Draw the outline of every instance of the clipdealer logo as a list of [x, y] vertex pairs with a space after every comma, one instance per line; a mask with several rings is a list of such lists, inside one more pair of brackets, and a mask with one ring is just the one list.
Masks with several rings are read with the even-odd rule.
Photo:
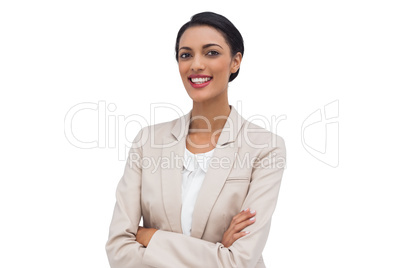
[[[168, 103], [151, 103], [150, 108], [151, 122], [147, 121], [144, 116], [138, 114], [124, 115], [120, 115], [116, 113], [117, 107], [114, 103], [107, 104], [104, 100], [96, 102], [85, 102], [74, 105], [67, 111], [64, 121], [64, 133], [67, 140], [70, 144], [78, 148], [84, 149], [101, 148], [117, 148], [118, 154], [118, 160], [125, 161], [129, 150], [132, 146], [133, 140], [130, 134], [137, 132], [144, 127], [155, 124], [156, 112], [159, 108], [163, 113], [168, 110], [177, 113], [178, 118], [184, 115], [183, 111], [176, 105]], [[302, 122], [301, 129], [301, 142], [304, 149], [312, 156], [316, 159], [329, 166], [335, 168], [339, 166], [339, 100], [335, 100], [314, 111]], [[270, 119], [262, 115], [255, 115], [246, 119], [251, 122], [258, 120], [262, 122], [267, 129], [276, 134], [279, 123], [287, 119], [287, 115], [282, 115], [278, 117], [274, 116]], [[236, 108], [241, 115], [241, 101], [238, 101]], [[91, 120], [81, 118], [91, 114]], [[81, 135], [90, 131], [93, 135]], [[96, 125], [96, 132], [93, 126], [94, 122]], [[130, 129], [133, 133], [128, 133]]]
[[316, 110], [312, 113], [303, 121], [301, 129], [301, 142], [306, 151], [318, 160], [330, 166], [335, 168], [339, 166], [339, 100], [335, 100]]
[[[87, 102], [80, 103], [73, 106], [69, 109], [65, 116], [64, 125], [64, 133], [67, 140], [70, 144], [78, 148], [86, 149], [101, 148], [117, 148], [118, 152], [118, 160], [125, 161], [129, 150], [133, 145], [133, 140], [130, 134], [136, 133], [144, 127], [155, 125], [157, 116], [166, 113], [175, 113], [180, 119], [180, 137], [184, 137], [185, 123], [182, 116], [186, 114], [177, 106], [170, 103], [152, 103], [150, 106], [150, 120], [149, 124], [142, 115], [134, 114], [127, 116], [116, 114], [117, 106], [113, 103], [107, 104], [103, 99], [97, 103]], [[288, 118], [284, 115], [278, 116], [272, 116], [268, 118], [263, 115], [253, 115], [247, 119], [249, 124], [255, 121], [261, 121], [265, 128], [276, 134], [279, 123]], [[156, 143], [155, 129], [151, 126], [150, 131], [151, 137], [150, 143], [152, 148], [162, 148], [174, 146], [175, 141], [170, 144], [162, 144]], [[260, 132], [260, 129], [250, 128], [245, 134], [245, 141], [254, 148], [263, 148], [268, 144], [255, 144], [247, 137], [253, 132]], [[227, 122], [229, 128], [224, 131], [231, 137], [234, 135], [234, 123], [231, 120]], [[242, 104], [238, 101], [236, 107], [239, 117], [241, 116]], [[212, 125], [206, 117], [198, 116], [197, 119], [201, 120], [205, 120], [210, 129]], [[213, 120], [221, 120], [223, 116], [218, 116]], [[276, 139], [270, 141], [275, 145]], [[141, 138], [149, 138], [145, 136]]]

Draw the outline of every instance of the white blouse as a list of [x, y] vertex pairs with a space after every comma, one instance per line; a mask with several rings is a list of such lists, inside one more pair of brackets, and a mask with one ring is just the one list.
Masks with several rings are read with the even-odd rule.
[[192, 217], [195, 204], [197, 197], [205, 176], [208, 168], [209, 163], [213, 153], [214, 149], [205, 153], [194, 154], [185, 148], [183, 168], [182, 171], [182, 202], [181, 219], [181, 223], [183, 234], [190, 236], [191, 231]]

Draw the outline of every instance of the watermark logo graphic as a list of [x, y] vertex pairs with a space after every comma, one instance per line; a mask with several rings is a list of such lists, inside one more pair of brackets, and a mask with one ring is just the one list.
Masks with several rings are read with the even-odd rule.
[[[75, 147], [84, 149], [101, 148], [117, 148], [118, 150], [119, 160], [124, 160], [126, 156], [127, 150], [133, 141], [127, 136], [128, 128], [135, 126], [140, 129], [149, 124], [144, 117], [138, 114], [134, 114], [127, 116], [115, 114], [117, 107], [114, 103], [107, 104], [106, 101], [100, 101], [97, 103], [86, 102], [84, 103], [80, 103], [70, 108], [65, 117], [64, 124], [64, 130], [67, 141]], [[73, 130], [73, 124], [75, 117], [83, 114], [93, 114], [97, 119], [97, 136], [92, 138], [92, 140], [85, 140], [76, 135]]]
[[[118, 114], [116, 104], [107, 102], [102, 100], [97, 102], [86, 102], [77, 104], [73, 106], [67, 111], [64, 121], [64, 133], [67, 140], [70, 144], [78, 148], [86, 149], [99, 148], [117, 148], [119, 160], [124, 161], [128, 152], [132, 146], [138, 146], [138, 144], [133, 144], [132, 136], [138, 135], [140, 130], [148, 126], [141, 137], [141, 144], [149, 143], [150, 147], [154, 149], [167, 148], [173, 146], [177, 143], [174, 138], [169, 143], [162, 139], [158, 129], [164, 125], [158, 125], [156, 119], [166, 115], [168, 113], [173, 112], [176, 118], [180, 119], [177, 126], [181, 129], [176, 134], [178, 135], [177, 139], [182, 139], [189, 133], [185, 133], [187, 124], [185, 120], [183, 111], [176, 105], [168, 103], [152, 103], [150, 106], [150, 124], [141, 114], [132, 114], [127, 116]], [[235, 123], [241, 121], [242, 117], [242, 103], [238, 100], [236, 109], [237, 113], [237, 117], [217, 116], [212, 119], [202, 116], [193, 116], [188, 124], [194, 121], [205, 123], [206, 129], [202, 128], [198, 129], [193, 128], [191, 131], [199, 132], [212, 131], [212, 123], [216, 120], [225, 120], [225, 129], [216, 131], [211, 135], [211, 139], [202, 144], [190, 144], [196, 148], [204, 148], [212, 144], [216, 145], [216, 135], [223, 135], [229, 140], [233, 140], [238, 135], [238, 146], [243, 146], [242, 141], [252, 148], [261, 149], [270, 146], [275, 147], [277, 143], [276, 135], [267, 135], [266, 129], [276, 134], [279, 124], [287, 119], [287, 115], [274, 116], [273, 114], [270, 119], [263, 115], [258, 114], [244, 119], [248, 120], [247, 121], [241, 131]], [[258, 123], [253, 122], [258, 121], [262, 123], [263, 127], [258, 127]], [[265, 132], [264, 136], [255, 135], [261, 132]], [[137, 131], [130, 131], [134, 128]]]
[[302, 144], [306, 151], [318, 160], [332, 167], [338, 167], [339, 163], [339, 99], [329, 103], [322, 108], [315, 111], [306, 118], [302, 124], [301, 131], [301, 138]]

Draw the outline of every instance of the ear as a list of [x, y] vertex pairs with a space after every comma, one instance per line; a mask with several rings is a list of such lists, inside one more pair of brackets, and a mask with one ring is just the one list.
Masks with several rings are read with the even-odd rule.
[[232, 58], [231, 67], [231, 73], [236, 73], [240, 67], [240, 66], [242, 59], [242, 54], [239, 52], [237, 52], [235, 56]]

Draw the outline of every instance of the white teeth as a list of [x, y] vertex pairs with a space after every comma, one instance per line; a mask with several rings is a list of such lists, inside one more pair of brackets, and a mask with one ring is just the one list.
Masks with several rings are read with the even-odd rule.
[[206, 82], [212, 79], [210, 78], [212, 77], [206, 77], [204, 78], [191, 78], [191, 81], [196, 84], [201, 84]]

